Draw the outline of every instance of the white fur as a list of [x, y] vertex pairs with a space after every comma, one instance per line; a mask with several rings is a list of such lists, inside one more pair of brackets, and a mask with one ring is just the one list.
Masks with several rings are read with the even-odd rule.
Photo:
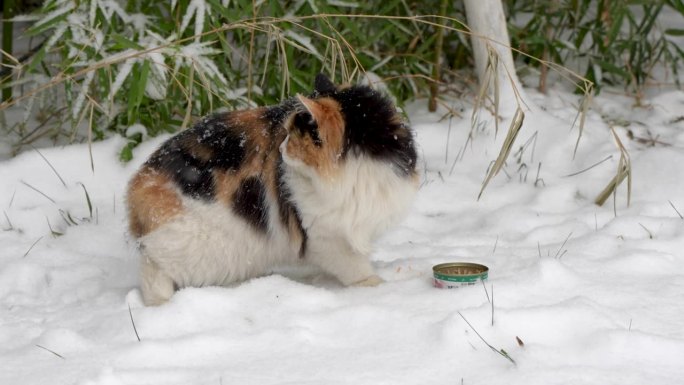
[[273, 267], [290, 260], [296, 260], [298, 249], [294, 250], [282, 226], [270, 226], [268, 235], [261, 233], [254, 229], [244, 220], [232, 213], [232, 209], [221, 203], [208, 204], [190, 199], [184, 199], [185, 210], [181, 215], [141, 238], [142, 256], [142, 289], [145, 302], [149, 304], [164, 303], [173, 293], [173, 284], [183, 287], [190, 286], [226, 285], [269, 273]]
[[[308, 236], [306, 254], [306, 259], [336, 277], [345, 285], [355, 284], [373, 287], [382, 281], [374, 272], [369, 260], [373, 241], [384, 231], [403, 217], [409, 206], [417, 189], [415, 179], [397, 175], [389, 164], [350, 154], [333, 180], [321, 180], [316, 173], [301, 162], [288, 156], [285, 151], [286, 141], [281, 148], [285, 165], [285, 178]], [[270, 195], [267, 200], [269, 207], [268, 235], [258, 232], [223, 203], [208, 204], [188, 198], [183, 201], [185, 209], [181, 215], [141, 238], [142, 262], [142, 291], [146, 304], [161, 304], [173, 295], [174, 285], [182, 286], [227, 285], [268, 273], [276, 266], [299, 261], [299, 246], [292, 243], [280, 219], [276, 203]]]
[[344, 284], [366, 283], [375, 281], [373, 269], [368, 258], [371, 254], [373, 241], [386, 230], [405, 216], [417, 190], [417, 179], [398, 175], [388, 163], [374, 160], [362, 155], [350, 154], [337, 171], [336, 176], [329, 180], [318, 178], [313, 171], [298, 160], [288, 156], [281, 146], [284, 161], [288, 165], [285, 176], [302, 218], [302, 223], [308, 234], [307, 259], [338, 278]]

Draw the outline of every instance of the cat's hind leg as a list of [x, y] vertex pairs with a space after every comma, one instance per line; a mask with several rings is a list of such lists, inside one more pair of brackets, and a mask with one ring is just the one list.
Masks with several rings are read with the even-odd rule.
[[159, 265], [146, 255], [143, 250], [141, 257], [141, 289], [144, 303], [149, 306], [158, 306], [168, 301], [175, 292], [176, 286], [172, 278], [160, 269]]

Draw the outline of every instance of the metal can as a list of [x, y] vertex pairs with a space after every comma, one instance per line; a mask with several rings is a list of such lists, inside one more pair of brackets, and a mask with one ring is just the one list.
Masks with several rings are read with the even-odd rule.
[[444, 263], [433, 266], [434, 285], [436, 288], [449, 289], [465, 286], [474, 285], [480, 281], [485, 281], [488, 277], [489, 267], [480, 264], [461, 262], [455, 263]]

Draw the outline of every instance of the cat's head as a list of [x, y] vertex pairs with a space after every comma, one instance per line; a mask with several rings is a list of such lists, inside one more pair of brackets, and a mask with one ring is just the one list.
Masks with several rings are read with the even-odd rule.
[[375, 161], [386, 162], [400, 176], [414, 176], [417, 156], [412, 131], [402, 120], [391, 100], [380, 92], [365, 85], [343, 86], [338, 87], [324, 75], [320, 74], [315, 79], [314, 92], [308, 96], [297, 95], [297, 107], [286, 123], [288, 137], [281, 148], [285, 162], [296, 167], [308, 169], [324, 176], [334, 177], [334, 173], [351, 157], [362, 157]]

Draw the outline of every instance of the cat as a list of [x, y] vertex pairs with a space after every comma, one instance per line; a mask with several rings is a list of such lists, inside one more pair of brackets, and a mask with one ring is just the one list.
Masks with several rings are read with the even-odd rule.
[[307, 262], [334, 276], [344, 285], [374, 286], [384, 282], [374, 271], [369, 259], [374, 240], [406, 214], [418, 189], [417, 154], [412, 130], [402, 119], [388, 97], [366, 85], [337, 86], [320, 73], [315, 79], [313, 93], [308, 96], [298, 95], [278, 105], [211, 115], [163, 143], [138, 170], [129, 183], [127, 197], [130, 233], [138, 240], [141, 257], [141, 291], [145, 305], [162, 305], [180, 288], [232, 284], [266, 274], [279, 265]]

